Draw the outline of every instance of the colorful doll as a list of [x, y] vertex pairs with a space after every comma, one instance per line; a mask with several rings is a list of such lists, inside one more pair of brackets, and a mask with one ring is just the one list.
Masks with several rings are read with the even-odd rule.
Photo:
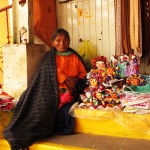
[[118, 63], [117, 56], [112, 55], [111, 58], [110, 62], [110, 66], [114, 68], [115, 70], [116, 75], [119, 75], [120, 69]]
[[129, 61], [129, 57], [126, 55], [121, 55], [119, 61], [118, 60], [118, 65], [120, 69], [119, 74], [120, 77], [126, 77], [125, 71], [126, 67], [126, 65]]
[[129, 85], [134, 86], [140, 86], [145, 85], [144, 78], [143, 79], [140, 75], [136, 74], [133, 74], [135, 75], [130, 75], [130, 76], [126, 78], [126, 82], [127, 86], [131, 86]]
[[126, 76], [129, 76], [134, 74], [138, 74], [139, 70], [138, 72], [138, 64], [137, 59], [135, 55], [132, 55], [131, 58], [130, 62], [128, 63], [127, 64], [125, 71]]
[[104, 56], [99, 56], [95, 57], [92, 61], [92, 65], [93, 69], [104, 69], [105, 70], [108, 62], [106, 57]]
[[111, 66], [115, 68], [116, 64], [117, 66], [118, 61], [116, 56], [112, 55], [110, 59]]
[[79, 107], [82, 108], [88, 108], [93, 105], [93, 99], [92, 95], [88, 89], [85, 89], [85, 94], [80, 95], [81, 99], [83, 102], [79, 104]]
[[102, 91], [98, 89], [95, 93], [96, 96], [94, 100], [93, 101], [93, 106], [96, 110], [97, 109], [101, 108], [105, 106], [104, 97], [104, 93], [100, 92]]
[[112, 87], [111, 81], [114, 80], [115, 75], [116, 77], [115, 69], [112, 67], [108, 67], [106, 71], [106, 76], [105, 80], [103, 84], [105, 87]]
[[92, 65], [93, 69], [91, 69], [91, 73], [97, 74], [100, 76], [98, 77], [104, 78], [106, 73], [106, 69], [108, 62], [106, 57], [102, 56], [99, 56], [95, 57], [92, 61]]
[[98, 80], [95, 78], [90, 78], [89, 85], [89, 89], [91, 92], [91, 93], [98, 89]]

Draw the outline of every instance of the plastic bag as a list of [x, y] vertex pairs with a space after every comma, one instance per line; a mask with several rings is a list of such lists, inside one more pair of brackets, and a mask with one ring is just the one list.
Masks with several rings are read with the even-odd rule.
[[91, 41], [85, 40], [84, 41], [80, 43], [78, 51], [79, 55], [83, 58], [84, 61], [88, 71], [92, 68], [92, 64], [91, 63], [93, 58], [96, 57], [96, 49], [94, 49], [94, 48], [90, 42]]

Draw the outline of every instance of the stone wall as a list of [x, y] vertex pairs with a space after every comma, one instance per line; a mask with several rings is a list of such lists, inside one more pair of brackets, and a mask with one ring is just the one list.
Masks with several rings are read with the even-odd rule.
[[14, 44], [12, 45], [6, 45], [3, 49], [4, 54], [3, 58], [4, 62], [4, 91], [5, 91], [12, 96], [16, 97], [16, 98], [20, 96], [30, 83], [36, 71], [41, 60], [45, 54], [46, 53], [44, 45], [34, 44]]

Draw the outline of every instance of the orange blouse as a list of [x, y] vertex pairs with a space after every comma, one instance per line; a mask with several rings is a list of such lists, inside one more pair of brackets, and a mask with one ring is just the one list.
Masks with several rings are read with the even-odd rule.
[[68, 89], [66, 85], [65, 86], [64, 81], [69, 77], [73, 77], [84, 78], [86, 76], [87, 72], [84, 66], [77, 56], [73, 53], [72, 54], [65, 56], [61, 56], [63, 55], [56, 54], [56, 59], [57, 75], [57, 80], [59, 88], [59, 89], [62, 88]]

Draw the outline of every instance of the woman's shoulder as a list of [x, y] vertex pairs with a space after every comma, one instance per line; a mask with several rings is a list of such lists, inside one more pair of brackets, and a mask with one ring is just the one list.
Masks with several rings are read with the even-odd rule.
[[86, 67], [85, 64], [82, 58], [78, 53], [78, 52], [71, 48], [69, 48], [69, 52], [70, 51], [74, 52], [72, 53], [75, 54], [82, 63], [86, 69]]
[[79, 56], [78, 52], [71, 48], [69, 48], [68, 51], [70, 51], [74, 54], [80, 59], [82, 59], [80, 55]]

